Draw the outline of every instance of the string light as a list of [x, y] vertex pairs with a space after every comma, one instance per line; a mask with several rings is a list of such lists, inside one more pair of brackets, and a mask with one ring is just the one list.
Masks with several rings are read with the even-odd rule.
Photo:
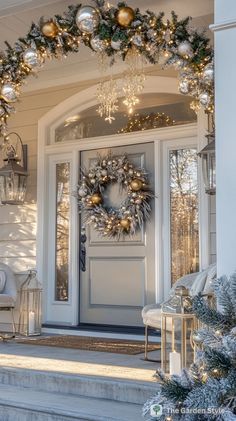
[[152, 113], [145, 115], [141, 115], [137, 113], [133, 116], [129, 117], [128, 124], [117, 133], [126, 133], [138, 131], [142, 131], [152, 129], [163, 127], [172, 126], [175, 124], [175, 120], [174, 120], [169, 116], [164, 113]]

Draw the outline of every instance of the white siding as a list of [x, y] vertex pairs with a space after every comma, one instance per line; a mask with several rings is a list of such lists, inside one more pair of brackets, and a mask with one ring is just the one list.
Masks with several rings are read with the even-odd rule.
[[36, 230], [37, 208], [36, 202], [37, 194], [37, 140], [38, 120], [53, 107], [76, 92], [89, 87], [91, 83], [83, 83], [75, 85], [69, 85], [66, 87], [54, 88], [43, 91], [32, 92], [23, 95], [20, 102], [17, 106], [17, 112], [9, 122], [9, 130], [17, 132], [22, 137], [22, 141], [28, 145], [28, 166], [29, 172], [26, 202], [23, 206], [0, 206], [0, 261], [7, 264], [16, 272], [21, 272], [36, 266]]
[[210, 263], [212, 263], [216, 262], [216, 196], [211, 196], [210, 199]]

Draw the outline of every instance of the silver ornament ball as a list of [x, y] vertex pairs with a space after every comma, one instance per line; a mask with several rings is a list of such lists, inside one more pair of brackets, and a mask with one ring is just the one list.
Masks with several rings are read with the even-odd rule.
[[18, 95], [18, 93], [15, 88], [11, 83], [6, 83], [2, 86], [1, 91], [1, 96], [5, 101], [10, 103], [13, 102], [17, 101]]
[[210, 101], [210, 97], [208, 93], [206, 92], [204, 92], [200, 94], [199, 97], [199, 101], [202, 106], [207, 107], [209, 105]]
[[184, 41], [180, 43], [178, 47], [178, 54], [183, 57], [187, 57], [185, 56], [192, 57], [193, 55], [193, 50], [191, 45], [188, 41]]
[[82, 6], [78, 11], [76, 17], [76, 23], [79, 29], [83, 32], [88, 34], [92, 34], [97, 28], [99, 24], [100, 20], [100, 15], [98, 11], [98, 10], [91, 6]]
[[111, 41], [111, 46], [114, 50], [119, 51], [121, 48], [121, 43], [123, 43], [119, 40], [116, 41], [112, 40]]
[[132, 43], [137, 46], [141, 46], [143, 45], [143, 41], [141, 36], [136, 34], [136, 36], [135, 34], [132, 38]]
[[189, 87], [190, 89], [189, 82], [187, 80], [183, 80], [179, 82], [179, 91], [180, 93], [185, 95], [189, 93], [190, 91]]
[[82, 187], [78, 190], [80, 191], [78, 192], [80, 197], [86, 197], [86, 196], [88, 192], [86, 191], [88, 190]]
[[39, 54], [36, 49], [30, 48], [26, 50], [25, 51], [23, 54], [23, 60], [26, 65], [32, 68], [34, 68], [40, 65], [41, 62]]
[[202, 73], [202, 77], [205, 82], [210, 83], [214, 80], [214, 69], [212, 64], [208, 64], [210, 65], [207, 65], [204, 69]]
[[99, 52], [103, 51], [106, 47], [105, 41], [100, 39], [99, 35], [98, 35], [96, 36], [91, 39], [90, 44], [92, 48], [95, 52]]

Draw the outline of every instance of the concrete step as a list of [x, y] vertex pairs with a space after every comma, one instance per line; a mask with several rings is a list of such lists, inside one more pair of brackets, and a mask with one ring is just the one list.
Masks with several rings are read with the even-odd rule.
[[1, 421], [83, 421], [143, 421], [142, 414], [142, 405], [120, 402], [114, 402], [110, 400], [92, 398], [77, 396], [72, 396], [67, 394], [37, 391], [33, 389], [8, 385], [0, 385], [0, 417]]
[[142, 381], [122, 380], [97, 376], [88, 376], [76, 374], [75, 375], [63, 373], [39, 371], [30, 369], [11, 367], [0, 367], [0, 384], [28, 388], [38, 391], [45, 391], [55, 393], [60, 393], [86, 397], [110, 400], [117, 402], [123, 402], [135, 404], [143, 404], [151, 397], [157, 393], [157, 383]]

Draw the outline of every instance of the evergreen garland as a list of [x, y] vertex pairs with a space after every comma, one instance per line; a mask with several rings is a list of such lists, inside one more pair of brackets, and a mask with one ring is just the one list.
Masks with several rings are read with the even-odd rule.
[[[173, 11], [170, 19], [165, 20], [163, 12], [156, 14], [148, 10], [143, 15], [138, 8], [133, 10], [134, 16], [131, 23], [125, 27], [119, 24], [117, 17], [118, 11], [129, 6], [124, 2], [119, 2], [116, 6], [108, 7], [104, 0], [95, 0], [95, 7], [100, 19], [97, 28], [90, 34], [82, 32], [78, 26], [76, 17], [78, 12], [83, 8], [81, 4], [70, 6], [63, 16], [57, 14], [47, 22], [42, 17], [38, 23], [33, 23], [25, 37], [20, 37], [13, 46], [6, 42], [6, 50], [0, 54], [0, 82], [1, 86], [0, 107], [1, 130], [4, 134], [7, 129], [6, 123], [9, 116], [14, 110], [13, 102], [17, 100], [20, 89], [29, 75], [36, 74], [47, 58], [60, 58], [79, 51], [79, 46], [81, 42], [93, 50], [91, 42], [95, 36], [104, 41], [103, 54], [111, 58], [111, 64], [114, 64], [116, 57], [121, 57], [124, 61], [130, 50], [136, 50], [138, 54], [142, 55], [148, 63], [154, 64], [164, 60], [164, 65], [175, 65], [180, 71], [180, 80], [185, 85], [180, 88], [181, 93], [192, 95], [194, 99], [192, 106], [196, 111], [201, 103], [207, 112], [213, 112], [213, 74], [212, 69], [213, 51], [205, 34], [190, 27], [191, 17], [180, 20]], [[24, 54], [29, 48], [34, 49], [40, 55], [39, 66], [33, 68], [24, 61]], [[50, 22], [55, 28], [55, 34], [51, 36], [44, 35], [43, 26]], [[7, 83], [14, 98], [9, 101], [3, 91]], [[113, 42], [119, 42], [119, 48], [113, 48]]]

